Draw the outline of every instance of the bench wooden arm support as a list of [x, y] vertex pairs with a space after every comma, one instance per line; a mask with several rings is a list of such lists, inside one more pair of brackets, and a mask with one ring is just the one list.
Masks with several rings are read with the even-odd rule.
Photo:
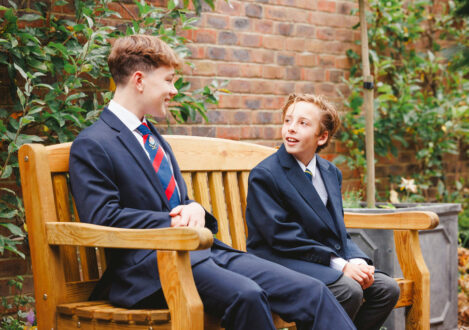
[[197, 250], [209, 248], [213, 242], [213, 235], [210, 230], [203, 228], [169, 228], [147, 229], [135, 229], [117, 228], [84, 223], [56, 222], [45, 223], [49, 245], [69, 245], [112, 248], [141, 249], [170, 250], [176, 250], [180, 251], [189, 250]]
[[345, 213], [345, 221], [347, 228], [388, 229], [393, 229], [397, 256], [403, 274], [405, 279], [412, 280], [414, 293], [412, 303], [407, 312], [406, 323], [406, 329], [429, 329], [430, 323], [430, 274], [423, 258], [420, 246], [418, 234], [418, 230], [426, 230], [435, 228], [439, 222], [438, 216], [432, 212], [403, 212], [401, 213], [375, 214], [367, 214]]
[[213, 234], [207, 228], [173, 228], [151, 229], [133, 229], [115, 228], [84, 223], [49, 222], [45, 224], [49, 245], [71, 245], [112, 248], [147, 249], [157, 249], [159, 274], [162, 287], [171, 315], [173, 329], [204, 329], [204, 314], [203, 305], [194, 283], [189, 254], [188, 250], [196, 250], [208, 248], [213, 244]]

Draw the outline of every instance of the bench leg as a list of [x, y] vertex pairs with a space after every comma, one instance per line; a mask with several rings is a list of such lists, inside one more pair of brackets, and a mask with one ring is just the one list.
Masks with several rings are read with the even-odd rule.
[[397, 256], [405, 279], [410, 279], [414, 281], [413, 305], [406, 310], [406, 329], [413, 329], [426, 330], [430, 328], [430, 274], [423, 258], [419, 242], [418, 230], [394, 230], [394, 236]]
[[171, 325], [173, 330], [179, 330], [183, 329], [192, 330], [203, 330], [204, 324], [204, 316], [203, 305], [194, 283], [190, 261], [189, 252], [185, 251], [157, 251], [159, 273], [164, 295], [170, 310], [171, 318]]

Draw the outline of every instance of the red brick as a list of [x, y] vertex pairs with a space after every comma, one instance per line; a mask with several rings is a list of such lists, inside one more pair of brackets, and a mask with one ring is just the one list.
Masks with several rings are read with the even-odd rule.
[[247, 126], [242, 126], [241, 129], [241, 139], [257, 139], [262, 138], [261, 129], [261, 127], [259, 126], [254, 126], [251, 125]]
[[239, 95], [227, 94], [221, 94], [219, 98], [219, 103], [218, 107], [221, 108], [241, 108], [241, 99]]
[[273, 6], [268, 6], [270, 7], [264, 7], [264, 15], [267, 19], [276, 20], [286, 20], [292, 18], [294, 18], [287, 15], [287, 11], [285, 8]]
[[296, 5], [298, 8], [311, 9], [317, 9], [317, 3], [316, 1], [306, 0], [296, 0]]
[[273, 22], [269, 20], [258, 20], [260, 21], [255, 21], [254, 26], [254, 28], [255, 32], [263, 34], [273, 34]]
[[301, 68], [301, 79], [307, 81], [324, 81], [325, 77], [325, 70], [321, 68]]
[[305, 39], [301, 38], [288, 38], [286, 41], [286, 48], [287, 50], [298, 51], [303, 51], [305, 48]]
[[284, 96], [272, 96], [270, 95], [264, 98], [263, 97], [262, 108], [265, 109], [269, 109], [280, 110], [278, 111], [279, 115], [280, 116], [276, 118], [276, 123], [280, 123], [281, 121], [281, 113], [280, 108], [284, 105], [286, 101], [286, 97]]
[[244, 80], [234, 79], [230, 81], [227, 87], [227, 89], [234, 93], [249, 93], [251, 89], [251, 85], [250, 81]]
[[335, 30], [331, 28], [326, 27], [324, 28], [318, 28], [316, 31], [316, 35], [317, 39], [324, 40], [335, 40]]
[[291, 66], [295, 64], [295, 56], [294, 58], [295, 53], [291, 52], [281, 52], [277, 53], [277, 64], [284, 66]]
[[216, 12], [231, 16], [241, 16], [242, 10], [242, 6], [239, 1], [233, 1], [233, 0], [229, 2], [229, 3], [225, 1], [216, 1], [215, 4], [215, 12]]
[[294, 29], [294, 25], [291, 23], [276, 23], [275, 25], [275, 29], [276, 33], [284, 36], [288, 36], [292, 35]]
[[221, 31], [218, 36], [218, 44], [221, 45], [236, 45], [238, 42], [238, 38], [236, 34], [236, 33], [229, 31]]
[[336, 57], [332, 55], [320, 55], [318, 56], [319, 60], [319, 65], [323, 67], [326, 66], [332, 66], [332, 68], [335, 64], [335, 59]]
[[243, 107], [250, 109], [256, 110], [260, 108], [260, 106], [261, 102], [259, 97], [257, 96], [245, 96], [241, 97]]
[[262, 77], [262, 65], [252, 64], [243, 64], [241, 67], [241, 76], [244, 77], [248, 77], [255, 78]]
[[317, 4], [317, 9], [320, 11], [322, 11], [334, 13], [336, 10], [336, 2], [334, 1], [323, 0], [319, 0]]
[[232, 110], [222, 110], [214, 109], [208, 111], [207, 114], [208, 119], [210, 124], [225, 124], [230, 122], [230, 121]]
[[221, 47], [208, 47], [207, 50], [207, 54], [208, 58], [216, 60], [227, 60], [228, 58], [226, 49]]
[[319, 53], [321, 54], [327, 51], [327, 43], [321, 40], [313, 39], [306, 39], [305, 45], [305, 49], [303, 50], [315, 53]]
[[329, 83], [321, 83], [316, 85], [316, 89], [319, 94], [322, 94], [326, 96], [334, 96], [335, 94], [335, 88], [333, 84]]
[[276, 83], [275, 81], [267, 80], [257, 80], [251, 82], [251, 93], [254, 94], [271, 94], [275, 92], [276, 86], [275, 88]]
[[349, 69], [351, 65], [349, 58], [346, 56], [335, 57], [335, 62], [334, 66], [339, 69]]
[[280, 95], [287, 95], [293, 92], [294, 92], [295, 87], [295, 83], [291, 82], [277, 82], [275, 85], [275, 91], [274, 89], [275, 94]]
[[311, 67], [315, 65], [316, 65], [316, 55], [310, 54], [297, 54], [296, 57], [296, 64], [299, 66], [306, 66]]
[[202, 59], [206, 58], [205, 52], [205, 48], [204, 46], [196, 45], [187, 45], [191, 53], [191, 58], [194, 59]]
[[218, 63], [217, 66], [217, 76], [230, 77], [238, 77], [240, 74], [240, 64], [222, 63]]
[[241, 46], [254, 47], [260, 47], [260, 46], [262, 42], [262, 37], [261, 35], [253, 34], [243, 34], [240, 39], [240, 44]]
[[251, 51], [252, 50], [248, 49], [234, 48], [236, 49], [232, 49], [232, 59], [233, 61], [246, 62], [250, 62], [251, 58]]
[[230, 24], [232, 29], [239, 31], [243, 30], [248, 31], [252, 31], [252, 20], [249, 19], [244, 17], [233, 17], [231, 18], [231, 22]]
[[264, 78], [273, 79], [284, 79], [286, 71], [284, 67], [278, 66], [265, 65], [264, 67], [263, 65], [263, 76]]
[[241, 111], [237, 111], [233, 112], [232, 117], [233, 115], [233, 124], [239, 125], [240, 124], [248, 124], [252, 123], [252, 113], [254, 113], [250, 110], [239, 110]]
[[236, 140], [240, 139], [241, 132], [240, 127], [230, 126], [228, 127], [225, 126], [221, 127], [216, 127], [216, 137], [221, 138]]
[[337, 12], [341, 14], [348, 15], [350, 15], [352, 9], [358, 8], [358, 7], [357, 3], [353, 2], [338, 2], [337, 5]]
[[245, 14], [247, 17], [251, 17], [260, 18], [263, 16], [263, 8], [261, 5], [252, 3], [248, 3], [250, 4], [246, 4], [245, 9]]
[[343, 71], [341, 70], [326, 70], [326, 81], [335, 82], [335, 83], [340, 82], [342, 82], [343, 76], [344, 78]]
[[265, 126], [263, 130], [264, 131], [263, 134], [264, 139], [269, 139], [271, 140], [276, 139], [280, 139], [282, 138], [281, 131], [281, 127], [279, 126]]
[[315, 26], [304, 24], [297, 24], [295, 28], [295, 30], [294, 35], [297, 36], [310, 38], [315, 35]]
[[295, 22], [304, 23], [308, 22], [309, 15], [309, 11], [303, 10], [305, 9], [292, 8], [288, 8], [286, 9], [287, 15], [287, 17], [292, 19]]
[[264, 36], [262, 42], [263, 47], [267, 49], [273, 49], [280, 50], [285, 49], [285, 42], [286, 38], [281, 36]]
[[295, 84], [295, 93], [299, 93], [314, 94], [315, 92], [314, 83], [312, 82], [304, 82], [300, 81]]
[[209, 13], [204, 13], [207, 28], [208, 27], [219, 29], [226, 29], [229, 23], [229, 19], [227, 16]]
[[269, 64], [275, 63], [274, 62], [274, 52], [262, 49], [257, 49], [252, 51], [252, 60], [254, 63]]
[[194, 62], [195, 65], [194, 74], [198, 75], [207, 76], [213, 76], [215, 75], [217, 71], [215, 62], [209, 61]]

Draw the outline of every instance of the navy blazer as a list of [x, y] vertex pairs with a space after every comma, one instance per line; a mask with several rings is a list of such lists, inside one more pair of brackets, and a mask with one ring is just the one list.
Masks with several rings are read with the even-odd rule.
[[[163, 188], [147, 155], [132, 132], [111, 112], [111, 111], [105, 108], [98, 121], [81, 132], [72, 145], [70, 155], [70, 174], [71, 188], [81, 222], [124, 228], [159, 228], [170, 227], [171, 219], [169, 215], [170, 207]], [[99, 298], [108, 298], [113, 304], [129, 307], [162, 288], [158, 276], [156, 252], [152, 250], [107, 249], [108, 268], [92, 296]], [[192, 202], [188, 197], [186, 187], [171, 147], [149, 122], [149, 127], [170, 158], [181, 197], [181, 204], [188, 204]], [[191, 261], [193, 265], [209, 257], [209, 250], [191, 252]], [[218, 229], [216, 219], [206, 211], [205, 225], [215, 234]], [[214, 245], [227, 249], [232, 249], [215, 239]]]
[[248, 251], [261, 257], [281, 264], [289, 268], [302, 271], [307, 266], [307, 273], [328, 284], [335, 282], [343, 273], [330, 267], [331, 256], [338, 256], [347, 260], [353, 258], [364, 258], [369, 264], [373, 263], [358, 247], [347, 234], [343, 218], [343, 211], [341, 191], [342, 174], [335, 165], [317, 155], [317, 169], [321, 173], [328, 195], [328, 204], [326, 208], [311, 182], [307, 178], [294, 157], [288, 153], [283, 145], [278, 151], [264, 160], [251, 171], [249, 178], [246, 217], [248, 228], [248, 239], [247, 243]]

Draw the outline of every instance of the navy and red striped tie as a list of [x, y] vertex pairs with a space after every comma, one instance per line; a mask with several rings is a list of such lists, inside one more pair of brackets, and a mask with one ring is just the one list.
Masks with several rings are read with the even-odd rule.
[[165, 154], [163, 149], [156, 140], [151, 131], [146, 123], [142, 123], [137, 129], [143, 136], [145, 150], [149, 153], [152, 164], [162, 185], [165, 190], [165, 194], [169, 202], [171, 209], [179, 205], [180, 201], [175, 179], [171, 169], [170, 164]]

